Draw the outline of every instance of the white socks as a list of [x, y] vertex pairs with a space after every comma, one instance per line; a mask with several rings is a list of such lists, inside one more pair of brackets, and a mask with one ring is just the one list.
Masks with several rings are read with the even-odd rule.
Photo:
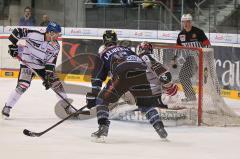
[[12, 92], [8, 98], [6, 104], [6, 106], [13, 107], [14, 107], [14, 106], [21, 96], [21, 94], [19, 94], [16, 90], [15, 88], [13, 92], [12, 90]]

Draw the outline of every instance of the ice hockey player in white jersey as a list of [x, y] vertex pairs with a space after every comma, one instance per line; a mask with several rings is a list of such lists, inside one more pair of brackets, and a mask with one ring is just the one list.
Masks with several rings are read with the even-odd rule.
[[154, 83], [159, 88], [155, 91], [161, 92], [160, 93], [158, 100], [159, 104], [158, 106], [161, 108], [168, 108], [166, 104], [167, 104], [167, 101], [163, 102], [162, 99], [162, 94], [164, 94], [168, 96], [170, 98], [175, 98], [175, 94], [176, 95], [178, 90], [178, 86], [174, 83], [172, 81], [172, 76], [170, 72], [153, 56], [153, 48], [151, 43], [145, 41], [141, 43], [140, 43], [137, 48], [138, 51], [137, 52], [139, 56], [147, 65], [147, 76], [150, 83]]
[[[9, 40], [13, 43], [9, 47], [9, 54], [13, 57], [19, 56], [30, 67], [35, 70], [40, 77], [44, 80], [43, 85], [45, 86], [46, 90], [50, 88], [54, 89], [58, 93], [67, 100], [67, 96], [61, 83], [55, 72], [55, 66], [60, 48], [60, 46], [57, 40], [61, 33], [61, 29], [60, 25], [55, 22], [49, 22], [45, 33], [41, 33], [41, 32], [24, 28], [16, 28], [11, 32], [13, 33], [9, 36]], [[8, 98], [3, 109], [2, 108], [2, 113], [3, 117], [10, 117], [10, 111], [15, 105], [21, 96], [30, 86], [32, 79], [35, 74], [25, 64], [20, 62], [20, 66], [19, 75], [16, 88], [13, 91]], [[68, 106], [62, 100], [63, 106], [68, 113], [72, 113], [74, 111]], [[18, 46], [18, 40], [25, 40], [25, 45]]]

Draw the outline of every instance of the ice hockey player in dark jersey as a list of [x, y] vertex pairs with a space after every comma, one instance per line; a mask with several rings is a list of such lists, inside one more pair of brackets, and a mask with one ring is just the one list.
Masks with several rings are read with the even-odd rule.
[[138, 97], [145, 98], [139, 109], [146, 114], [146, 118], [150, 121], [156, 131], [161, 138], [167, 138], [167, 133], [156, 109], [155, 108], [157, 104], [156, 101], [149, 97], [155, 96], [152, 85], [150, 85], [146, 75], [147, 66], [133, 51], [128, 48], [121, 46], [117, 46], [117, 40], [116, 33], [111, 30], [107, 30], [103, 35], [103, 40], [106, 47], [99, 55], [100, 63], [102, 63], [102, 68], [99, 67], [98, 77], [100, 82], [104, 81], [110, 72], [111, 80], [106, 85], [98, 94], [96, 101], [97, 117], [99, 129], [90, 135], [99, 142], [103, 141], [104, 137], [108, 136], [108, 132], [110, 123], [109, 118], [109, 112], [108, 105], [111, 103], [117, 102], [118, 100], [125, 92], [130, 91], [137, 100]]
[[[188, 47], [196, 47], [200, 48], [205, 47], [210, 47], [210, 42], [203, 31], [203, 30], [200, 29], [196, 27], [192, 26], [192, 16], [189, 14], [184, 14], [181, 18], [181, 19], [183, 25], [183, 29], [178, 35], [177, 41], [177, 45]], [[189, 55], [188, 55], [185, 60], [186, 60], [183, 65], [180, 71], [179, 76], [180, 81], [183, 87], [184, 93], [186, 97], [181, 100], [184, 102], [196, 101], [196, 96], [192, 86], [191, 79], [196, 71], [197, 65], [197, 64], [193, 56]], [[174, 61], [176, 62], [177, 57], [176, 55]]]
[[[25, 29], [26, 28], [16, 28], [11, 32], [13, 33], [9, 36], [9, 40], [13, 43], [9, 47], [9, 54], [13, 57], [19, 56], [22, 59], [44, 79], [43, 85], [44, 85], [46, 89], [52, 88], [66, 99], [67, 99], [67, 96], [62, 85], [59, 79], [55, 73], [55, 66], [60, 48], [60, 46], [56, 39], [60, 36], [61, 29], [60, 25], [54, 22], [49, 22], [45, 34], [38, 31]], [[21, 96], [30, 86], [34, 74], [24, 63], [20, 63], [20, 68], [19, 75], [16, 88], [14, 90], [10, 95], [6, 102], [4, 107], [1, 114], [5, 117], [10, 117], [10, 111], [15, 105]], [[62, 101], [63, 105], [68, 113], [72, 113], [74, 111], [69, 107]], [[25, 41], [25, 44], [18, 45], [19, 40]]]
[[205, 47], [209, 47], [210, 45], [210, 43], [204, 32], [200, 29], [196, 27], [193, 26], [189, 29], [191, 30], [187, 30], [191, 25], [191, 21], [185, 21], [182, 17], [183, 25], [184, 23], [183, 27], [186, 28], [182, 30], [178, 35], [177, 41], [177, 45], [188, 47], [198, 47], [200, 48]]

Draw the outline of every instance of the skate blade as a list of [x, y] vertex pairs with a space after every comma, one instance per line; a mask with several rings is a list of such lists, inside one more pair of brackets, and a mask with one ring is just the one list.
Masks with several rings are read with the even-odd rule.
[[161, 138], [161, 142], [169, 142], [171, 141], [167, 138]]
[[92, 137], [91, 141], [97, 143], [106, 143], [105, 137], [103, 136], [99, 137]]
[[9, 120], [10, 118], [9, 117], [2, 114], [3, 115], [1, 115], [3, 120]]

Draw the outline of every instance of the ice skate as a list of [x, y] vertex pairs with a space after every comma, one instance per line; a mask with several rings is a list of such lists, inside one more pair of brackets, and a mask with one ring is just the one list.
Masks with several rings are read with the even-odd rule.
[[161, 123], [156, 123], [154, 126], [155, 129], [158, 134], [162, 139], [166, 139], [168, 135], [168, 134], [164, 128], [163, 124]]
[[107, 125], [99, 125], [99, 129], [95, 132], [91, 134], [92, 140], [93, 141], [99, 143], [103, 143], [105, 142], [105, 138], [108, 136], [108, 132], [109, 126]]
[[9, 118], [10, 114], [11, 107], [5, 105], [2, 110], [2, 117], [5, 119]]

